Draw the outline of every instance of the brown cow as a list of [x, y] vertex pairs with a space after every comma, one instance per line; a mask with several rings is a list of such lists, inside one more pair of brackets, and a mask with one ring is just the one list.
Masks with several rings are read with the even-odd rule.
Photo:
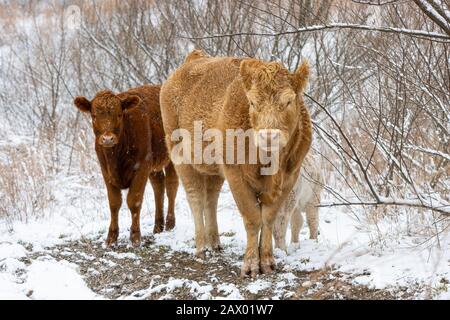
[[140, 227], [140, 213], [148, 177], [153, 187], [156, 207], [154, 232], [158, 233], [164, 230], [164, 193], [167, 192], [169, 202], [166, 225], [166, 230], [172, 230], [175, 225], [174, 205], [178, 187], [178, 178], [172, 163], [169, 158], [164, 139], [164, 133], [159, 102], [160, 86], [145, 85], [116, 95], [110, 91], [100, 91], [91, 102], [83, 97], [77, 97], [74, 101], [75, 106], [80, 110], [91, 114], [94, 132], [96, 137], [95, 148], [100, 164], [107, 190], [111, 214], [111, 222], [106, 243], [109, 247], [117, 243], [119, 229], [118, 222], [118, 216], [122, 201], [121, 190], [128, 189], [127, 203], [132, 215], [132, 223], [130, 236], [133, 246], [139, 246], [141, 238]]
[[[273, 272], [275, 268], [272, 244], [272, 229], [278, 211], [297, 180], [303, 160], [309, 150], [312, 138], [311, 119], [303, 100], [303, 94], [309, 74], [309, 66], [305, 61], [294, 74], [289, 73], [280, 63], [274, 62], [267, 63], [254, 59], [241, 59], [226, 57], [209, 57], [200, 51], [195, 51], [187, 57], [185, 62], [163, 85], [161, 91], [161, 108], [167, 143], [178, 174], [184, 186], [195, 221], [196, 245], [197, 255], [202, 257], [206, 248], [220, 249], [220, 243], [216, 215], [218, 197], [225, 178], [228, 181], [232, 194], [243, 217], [247, 235], [247, 247], [241, 274], [255, 276], [260, 272], [265, 273]], [[229, 163], [223, 153], [218, 155], [221, 160], [211, 164], [195, 162], [180, 162], [175, 151], [179, 149], [174, 137], [183, 131], [195, 136], [195, 125], [201, 121], [201, 129], [203, 133], [218, 129], [224, 138], [231, 129], [246, 131], [253, 128], [253, 134], [245, 145], [245, 163]], [[258, 163], [250, 163], [249, 158], [250, 142], [260, 149], [265, 148], [263, 140], [278, 142], [279, 160], [279, 170], [270, 175], [262, 175], [263, 163], [258, 159]], [[232, 145], [223, 146], [222, 151], [235, 150], [240, 146], [234, 141]], [[198, 151], [194, 142], [194, 155]], [[209, 145], [208, 141], [202, 141], [203, 145]]]

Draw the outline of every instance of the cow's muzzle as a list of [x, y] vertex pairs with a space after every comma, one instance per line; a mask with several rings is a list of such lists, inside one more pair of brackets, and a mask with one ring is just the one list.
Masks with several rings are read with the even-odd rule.
[[118, 139], [116, 135], [111, 133], [106, 133], [108, 134], [104, 134], [99, 137], [99, 144], [104, 147], [106, 148], [110, 148], [115, 146], [118, 142]]
[[286, 146], [287, 140], [285, 136], [281, 130], [277, 129], [261, 129], [256, 132], [254, 137], [256, 145], [260, 148], [267, 151], [275, 151], [280, 150]]

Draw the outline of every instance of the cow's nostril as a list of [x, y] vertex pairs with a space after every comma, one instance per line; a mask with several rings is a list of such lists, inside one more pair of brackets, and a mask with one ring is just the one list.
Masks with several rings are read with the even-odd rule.
[[115, 142], [114, 136], [110, 135], [103, 135], [100, 139], [100, 143], [104, 145], [113, 145]]
[[259, 138], [267, 141], [270, 140], [277, 140], [280, 138], [281, 134], [279, 130], [260, 130], [259, 134]]
[[274, 129], [261, 129], [263, 130], [259, 130], [255, 138], [257, 141], [257, 145], [264, 149], [278, 149], [283, 147], [284, 146], [284, 142], [283, 135], [281, 131], [282, 130]]

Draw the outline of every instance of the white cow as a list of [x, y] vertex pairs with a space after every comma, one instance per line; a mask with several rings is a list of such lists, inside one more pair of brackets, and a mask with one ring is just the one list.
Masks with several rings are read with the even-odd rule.
[[274, 231], [275, 247], [286, 251], [286, 234], [289, 221], [291, 222], [291, 243], [299, 243], [299, 233], [302, 227], [304, 220], [301, 212], [305, 212], [311, 239], [317, 239], [318, 233], [319, 216], [317, 204], [320, 205], [320, 199], [324, 184], [321, 165], [320, 164], [320, 157], [310, 153], [305, 158], [299, 179], [280, 210], [277, 217], [274, 227]]

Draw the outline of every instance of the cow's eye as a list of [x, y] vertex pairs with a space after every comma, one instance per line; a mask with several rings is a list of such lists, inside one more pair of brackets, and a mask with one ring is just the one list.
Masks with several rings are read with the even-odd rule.
[[286, 108], [291, 108], [295, 105], [293, 101], [289, 101], [286, 106]]

